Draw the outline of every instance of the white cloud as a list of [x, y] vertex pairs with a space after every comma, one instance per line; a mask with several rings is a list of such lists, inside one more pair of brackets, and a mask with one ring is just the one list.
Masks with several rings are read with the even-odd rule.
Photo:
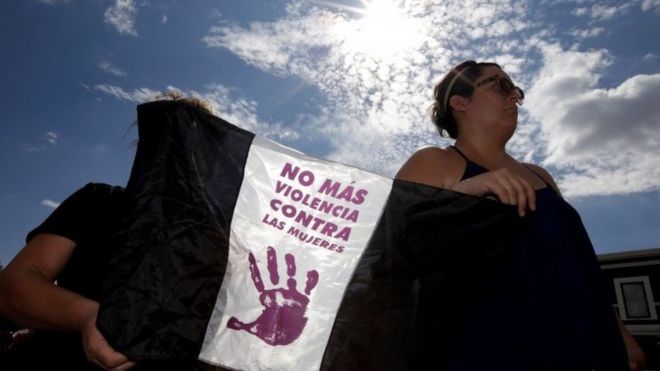
[[136, 37], [138, 34], [135, 28], [135, 24], [137, 13], [137, 8], [133, 0], [115, 0], [114, 4], [105, 10], [104, 19], [106, 23], [112, 26], [121, 34], [128, 34]]
[[257, 111], [258, 106], [257, 102], [243, 98], [236, 98], [229, 88], [219, 84], [212, 84], [205, 87], [205, 91], [201, 93], [194, 91], [183, 94], [190, 96], [197, 96], [209, 102], [217, 115], [234, 124], [245, 129], [267, 137], [281, 140], [286, 139], [297, 139], [299, 135], [295, 128], [289, 127], [285, 127], [279, 123], [264, 122], [258, 118]]
[[559, 169], [562, 174], [559, 180], [567, 196], [578, 196], [596, 194], [619, 194], [654, 190], [660, 188], [660, 170], [656, 166], [660, 158], [660, 107], [655, 103], [660, 95], [660, 74], [632, 76], [616, 87], [609, 89], [597, 88], [601, 73], [610, 63], [607, 53], [603, 50], [583, 52], [572, 50], [563, 50], [557, 45], [548, 45], [543, 48], [544, 64], [530, 91], [526, 104], [532, 119], [539, 123], [542, 137], [546, 144], [546, 155], [545, 164]]
[[55, 132], [51, 131], [48, 131], [41, 137], [38, 144], [27, 144], [23, 145], [24, 149], [29, 152], [41, 152], [46, 150], [50, 146], [54, 146], [58, 144], [59, 135]]
[[168, 19], [168, 18], [167, 14], [163, 14], [161, 18], [161, 23], [167, 23]]
[[49, 199], [45, 199], [41, 201], [41, 205], [47, 207], [55, 209], [55, 208], [59, 207], [60, 203]]
[[659, 58], [658, 57], [656, 54], [649, 52], [651, 53], [648, 53], [641, 59], [646, 62], [653, 61]]
[[108, 61], [103, 61], [99, 62], [98, 67], [105, 72], [117, 76], [124, 77], [128, 74], [125, 71]]
[[[397, 5], [398, 19], [411, 19], [410, 23], [403, 22], [398, 28], [405, 31], [413, 28], [415, 36], [400, 40], [395, 38], [369, 39], [370, 31], [388, 32], [387, 25], [380, 30], [378, 20], [363, 15], [302, 2], [295, 2], [289, 6], [287, 16], [274, 22], [255, 22], [243, 27], [222, 22], [211, 30], [203, 40], [208, 46], [226, 49], [243, 59], [247, 63], [274, 75], [293, 75], [321, 91], [328, 99], [330, 105], [301, 119], [307, 126], [306, 135], [322, 136], [331, 142], [333, 149], [328, 157], [391, 176], [407, 157], [419, 146], [440, 141], [426, 115], [426, 109], [430, 104], [433, 85], [452, 64], [465, 59], [495, 59], [513, 71], [520, 71], [526, 62], [525, 53], [531, 48], [525, 41], [535, 35], [527, 22], [526, 3], [517, 1], [502, 1], [494, 5], [479, 1], [392, 1]], [[368, 149], [369, 156], [356, 155], [355, 148]]]
[[599, 4], [595, 4], [590, 7], [583, 7], [575, 8], [571, 13], [577, 16], [582, 16], [587, 15], [595, 20], [604, 21], [613, 19], [615, 17], [626, 13], [632, 3], [628, 3], [616, 6], [611, 6]]
[[[299, 138], [299, 133], [293, 128], [284, 126], [276, 122], [265, 122], [259, 119], [257, 113], [257, 102], [240, 97], [236, 98], [230, 89], [220, 84], [209, 84], [202, 93], [192, 90], [186, 92], [170, 85], [163, 91], [175, 91], [184, 96], [198, 97], [207, 101], [212, 107], [215, 114], [236, 125], [252, 132], [271, 138], [279, 140], [294, 140]], [[106, 84], [94, 85], [95, 89], [123, 101], [133, 102], [138, 104], [162, 98], [162, 93], [153, 89], [144, 87], [127, 91], [120, 87]]]
[[[607, 50], [581, 51], [578, 44], [569, 50], [546, 40], [557, 40], [559, 32], [527, 21], [532, 13], [524, 1], [501, 1], [494, 7], [483, 1], [431, 1], [393, 0], [406, 17], [414, 18], [417, 38], [399, 45], [385, 59], [366, 44], [360, 48], [354, 48], [354, 39], [363, 29], [364, 15], [354, 16], [349, 10], [324, 7], [301, 1], [291, 3], [284, 18], [271, 22], [254, 22], [243, 27], [222, 21], [202, 39], [208, 46], [227, 50], [251, 65], [273, 75], [294, 76], [320, 91], [328, 100], [318, 111], [301, 114], [296, 126], [306, 138], [322, 137], [332, 147], [326, 157], [391, 176], [406, 158], [419, 146], [431, 144], [443, 144], [426, 116], [433, 86], [452, 65], [465, 59], [492, 60], [500, 63], [523, 88], [531, 88], [519, 121], [518, 130], [508, 148], [521, 160], [545, 163], [555, 175], [567, 196], [639, 192], [660, 188], [660, 174], [651, 166], [660, 160], [653, 145], [659, 141], [656, 105], [647, 101], [660, 94], [655, 89], [657, 75], [632, 77], [611, 89], [599, 89], [600, 73], [612, 63]], [[629, 5], [605, 6], [589, 1], [567, 1], [583, 5], [574, 12], [590, 16], [595, 20], [610, 19], [627, 11]], [[574, 30], [572, 35], [578, 38], [594, 37], [603, 33], [605, 28], [593, 27], [585, 30]]]
[[120, 87], [112, 85], [106, 84], [98, 84], [94, 86], [94, 89], [105, 93], [111, 95], [120, 100], [138, 103], [142, 103], [148, 101], [152, 99], [160, 94], [160, 92], [147, 88], [142, 88], [134, 89], [131, 91], [127, 91]]
[[50, 131], [45, 134], [44, 139], [48, 142], [53, 145], [56, 145], [59, 136], [57, 133]]
[[605, 30], [604, 28], [600, 27], [594, 27], [596, 28], [584, 29], [575, 29], [570, 31], [570, 34], [575, 37], [579, 39], [585, 39], [595, 37], [602, 34]]
[[641, 9], [644, 11], [647, 11], [653, 9], [660, 9], [660, 0], [643, 0], [641, 5]]
[[581, 7], [573, 9], [572, 14], [579, 16], [587, 15], [589, 13], [589, 9], [585, 7]]

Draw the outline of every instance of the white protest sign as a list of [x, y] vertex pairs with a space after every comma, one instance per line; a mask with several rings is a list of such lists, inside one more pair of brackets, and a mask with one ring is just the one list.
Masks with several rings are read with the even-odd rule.
[[312, 158], [256, 136], [249, 151], [243, 180], [231, 224], [229, 262], [211, 319], [208, 325], [199, 359], [208, 363], [241, 370], [318, 370], [346, 287], [377, 224], [392, 186], [392, 180], [350, 166]]

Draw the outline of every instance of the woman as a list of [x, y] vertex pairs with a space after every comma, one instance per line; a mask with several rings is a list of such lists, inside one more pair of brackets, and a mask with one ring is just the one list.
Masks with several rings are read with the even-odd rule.
[[[118, 230], [126, 205], [126, 196], [123, 188], [103, 184], [89, 183], [68, 198], [39, 226], [28, 234], [26, 245], [0, 273], [0, 316], [8, 319], [18, 326], [37, 330], [34, 336], [21, 347], [0, 357], [0, 369], [51, 369], [81, 370], [88, 369], [125, 370], [135, 367], [135, 363], [109, 345], [96, 326], [96, 319], [102, 295], [101, 289], [107, 264], [117, 248], [111, 244], [113, 234]], [[185, 98], [178, 94], [170, 92], [158, 97], [171, 99], [205, 112], [212, 113], [210, 105], [198, 98]], [[142, 361], [136, 369], [163, 369], [164, 365]], [[182, 365], [171, 363], [165, 368], [178, 370], [195, 366], [186, 364]]]
[[[591, 302], [599, 301], [603, 297], [578, 289], [565, 293], [553, 292], [553, 284], [571, 279], [579, 283], [591, 280], [599, 273], [569, 269], [594, 259], [593, 250], [577, 213], [562, 198], [552, 176], [540, 166], [519, 162], [506, 152], [506, 145], [516, 129], [519, 104], [524, 100], [524, 93], [497, 64], [466, 61], [453, 68], [434, 88], [434, 100], [431, 110], [432, 120], [440, 132], [456, 140], [454, 145], [446, 148], [427, 147], [419, 150], [409, 158], [397, 174], [397, 178], [479, 196], [494, 197], [502, 203], [514, 206], [521, 218], [521, 232], [501, 274], [494, 279], [491, 293], [474, 313], [472, 323], [458, 343], [455, 356], [448, 369], [477, 369], [514, 361], [519, 369], [553, 369], [567, 367], [574, 369], [617, 369], [617, 339], [604, 341], [609, 336], [604, 329], [593, 329], [582, 323], [568, 326], [564, 323], [555, 323], [557, 319], [570, 318], [571, 311], [588, 310]], [[631, 370], [642, 369], [645, 357], [639, 346], [619, 320], [618, 325], [627, 349], [628, 365]], [[571, 308], [571, 296], [588, 303], [582, 308]], [[567, 294], [562, 306], [547, 299], [556, 298]], [[585, 296], [595, 295], [593, 300], [586, 300]], [[578, 344], [579, 340], [586, 340], [586, 344]], [[603, 350], [610, 354], [599, 355]]]
[[104, 369], [125, 370], [134, 366], [127, 358], [110, 347], [95, 325], [99, 305], [103, 267], [112, 253], [112, 246], [108, 243], [119, 222], [124, 202], [123, 188], [91, 183], [76, 192], [66, 200], [38, 227], [28, 234], [26, 245], [0, 274], [0, 316], [8, 318], [18, 325], [39, 330], [22, 348], [17, 349], [13, 362], [22, 368], [30, 368], [58, 366], [70, 369], [85, 369], [92, 368], [90, 361]]

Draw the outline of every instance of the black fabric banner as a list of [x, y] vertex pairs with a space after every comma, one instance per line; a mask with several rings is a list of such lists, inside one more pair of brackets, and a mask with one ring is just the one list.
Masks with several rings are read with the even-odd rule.
[[[227, 298], [217, 299], [229, 266], [248, 262], [229, 262], [231, 233], [246, 236], [256, 232], [250, 229], [237, 231], [231, 229], [239, 196], [245, 178], [257, 176], [254, 169], [244, 169], [256, 136], [219, 118], [199, 111], [181, 102], [162, 101], [141, 105], [138, 109], [139, 146], [127, 190], [131, 202], [121, 230], [114, 239], [121, 251], [111, 263], [97, 325], [114, 348], [135, 360], [195, 360], [214, 333], [208, 333], [212, 316], [223, 318], [220, 313]], [[413, 183], [394, 180], [370, 237], [345, 287], [324, 348], [317, 361], [291, 365], [290, 369], [370, 370], [440, 369], [451, 359], [454, 348], [473, 315], [509, 257], [518, 249], [516, 235], [523, 226], [513, 208], [495, 201]], [[284, 346], [247, 328], [239, 335], [242, 324], [214, 324], [216, 329], [255, 343], [249, 351], [214, 350], [213, 363], [224, 364], [223, 357], [240, 359], [267, 350], [270, 357], [292, 356], [302, 340]], [[577, 295], [572, 304], [600, 312], [595, 318], [587, 311], [576, 312], [582, 317], [568, 320], [566, 325], [586, 321], [597, 327], [612, 329], [614, 317], [605, 302], [583, 303]], [[258, 252], [250, 255], [251, 278], [260, 293], [263, 289], [254, 259], [264, 259]], [[592, 276], [598, 276], [596, 258], [592, 254], [578, 263]], [[551, 290], [553, 301], [565, 289], [570, 291], [571, 282], [564, 280]], [[599, 291], [598, 279], [589, 281], [583, 292]], [[602, 335], [620, 343], [616, 330], [606, 330]], [[276, 247], [269, 247], [269, 271], [274, 284], [271, 256]], [[269, 368], [255, 361], [244, 368]], [[566, 328], [564, 334], [589, 337]], [[312, 318], [305, 331], [315, 331]], [[329, 277], [322, 271], [320, 283]], [[254, 290], [250, 281], [244, 287]]]

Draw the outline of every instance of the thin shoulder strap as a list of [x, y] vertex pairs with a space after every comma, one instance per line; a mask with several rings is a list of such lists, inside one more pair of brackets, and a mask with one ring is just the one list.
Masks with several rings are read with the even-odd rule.
[[471, 162], [463, 152], [458, 149], [458, 148], [453, 145], [450, 147], [452, 148], [462, 157], [468, 162]]
[[461, 181], [469, 178], [490, 171], [481, 165], [476, 163], [472, 161], [462, 152], [455, 146], [450, 146], [462, 157], [463, 157], [466, 162], [465, 169], [463, 174], [461, 178]]
[[554, 190], [554, 188], [539, 174], [531, 167], [526, 164], [523, 163], [522, 165], [524, 166], [540, 179], [545, 185]]

